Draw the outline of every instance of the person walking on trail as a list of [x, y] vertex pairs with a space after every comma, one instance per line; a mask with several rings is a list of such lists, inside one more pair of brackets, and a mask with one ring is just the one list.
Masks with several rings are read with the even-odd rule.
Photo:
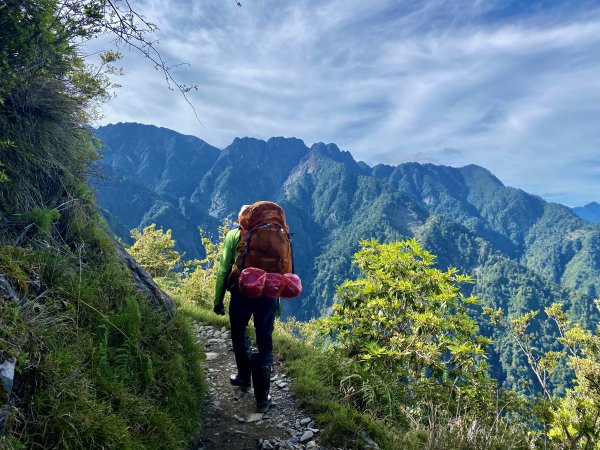
[[[285, 277], [293, 276], [300, 280], [293, 273], [291, 241], [283, 210], [280, 206], [272, 202], [261, 201], [250, 205], [243, 205], [238, 216], [238, 227], [229, 231], [226, 236], [218, 270], [213, 310], [216, 314], [225, 315], [225, 311], [223, 301], [226, 289], [231, 291], [229, 310], [232, 343], [238, 373], [230, 376], [230, 383], [248, 392], [253, 383], [258, 412], [268, 412], [270, 401], [269, 391], [273, 354], [272, 334], [282, 288], [278, 283], [285, 283]], [[252, 354], [250, 341], [245, 332], [251, 316], [253, 316], [258, 352]]]

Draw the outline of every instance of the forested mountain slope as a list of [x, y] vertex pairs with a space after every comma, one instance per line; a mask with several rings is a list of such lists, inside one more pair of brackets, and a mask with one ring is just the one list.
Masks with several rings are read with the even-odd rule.
[[100, 169], [101, 175], [93, 181], [103, 213], [114, 232], [128, 243], [130, 229], [154, 223], [158, 225], [174, 229], [175, 236], [188, 257], [196, 256], [202, 251], [197, 231], [198, 226], [213, 230], [221, 221], [208, 215], [205, 209], [190, 204], [189, 200], [198, 185], [196, 179], [209, 171], [219, 156], [221, 151], [194, 137], [181, 135], [170, 130], [153, 127], [141, 127], [136, 124], [120, 124], [102, 128], [96, 132], [100, 138], [110, 143], [110, 147], [105, 153]]
[[[514, 313], [545, 307], [554, 301], [562, 300], [579, 321], [589, 326], [599, 320], [591, 304], [600, 291], [600, 226], [581, 219], [568, 208], [504, 185], [486, 169], [473, 165], [460, 168], [411, 163], [396, 166], [378, 165], [372, 168], [331, 144], [318, 143], [309, 148], [299, 139], [271, 138], [267, 142], [251, 138], [238, 138], [221, 152], [198, 139], [179, 135], [169, 130], [139, 124], [118, 124], [99, 128], [96, 133], [107, 145], [103, 164], [109, 167], [106, 178], [97, 188], [99, 202], [110, 215], [115, 232], [152, 223], [172, 229], [174, 238], [189, 257], [199, 255], [199, 239], [195, 228], [199, 226], [213, 234], [217, 223], [237, 213], [240, 205], [262, 199], [278, 201], [284, 206], [294, 237], [295, 264], [306, 288], [301, 301], [286, 303], [284, 313], [303, 319], [322, 314], [332, 305], [336, 285], [353, 274], [351, 259], [360, 239], [395, 240], [415, 236], [431, 251], [439, 256], [438, 265], [442, 268], [455, 266], [477, 278], [473, 290], [485, 304]], [[518, 380], [521, 365], [516, 350], [498, 334], [493, 364], [498, 379]], [[543, 319], [537, 324], [548, 337], [553, 331]], [[174, 163], [190, 157], [190, 164]], [[137, 207], [130, 207], [132, 198], [136, 199]]]
[[593, 222], [600, 222], [600, 205], [596, 202], [592, 202], [582, 207], [576, 207], [572, 208], [573, 212], [574, 212], [580, 217], [586, 220]]

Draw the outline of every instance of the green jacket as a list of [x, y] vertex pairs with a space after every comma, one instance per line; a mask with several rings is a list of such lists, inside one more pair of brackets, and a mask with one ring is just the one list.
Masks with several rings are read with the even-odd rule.
[[220, 257], [216, 283], [214, 302], [214, 306], [222, 305], [225, 293], [227, 279], [235, 262], [238, 247], [240, 240], [240, 230], [237, 228], [229, 231], [226, 236], [222, 253]]

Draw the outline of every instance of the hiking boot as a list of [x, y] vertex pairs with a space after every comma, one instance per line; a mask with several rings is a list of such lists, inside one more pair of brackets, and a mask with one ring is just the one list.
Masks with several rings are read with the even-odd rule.
[[231, 374], [230, 377], [230, 384], [234, 386], [238, 386], [243, 392], [247, 392], [249, 391], [251, 387], [251, 383], [250, 379], [246, 379], [241, 378], [239, 374]]
[[267, 403], [263, 405], [259, 406], [257, 402], [257, 412], [260, 413], [267, 413], [269, 410], [271, 402], [271, 397], [269, 394], [267, 397]]
[[269, 392], [270, 387], [271, 365], [261, 365], [259, 361], [259, 355], [255, 353], [256, 354], [252, 354], [252, 377], [254, 388], [254, 393], [257, 405], [257, 411], [263, 413], [268, 411], [271, 399]]
[[232, 374], [230, 377], [230, 384], [234, 386], [239, 386], [242, 390], [246, 392], [250, 389], [251, 385], [251, 367], [250, 350], [245, 350], [247, 351], [234, 352], [235, 359], [238, 372], [237, 374]]

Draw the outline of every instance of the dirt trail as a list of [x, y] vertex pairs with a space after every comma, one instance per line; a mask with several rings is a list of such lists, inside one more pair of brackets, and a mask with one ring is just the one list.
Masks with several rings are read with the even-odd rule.
[[293, 381], [283, 373], [281, 364], [275, 360], [271, 381], [272, 406], [269, 412], [264, 414], [256, 413], [256, 403], [252, 392], [245, 393], [229, 384], [229, 375], [236, 372], [234, 356], [231, 346], [230, 334], [226, 328], [219, 329], [195, 322], [196, 331], [199, 339], [206, 347], [207, 358], [204, 362], [208, 384], [208, 399], [204, 412], [204, 428], [194, 450], [231, 449], [239, 450], [248, 449], [280, 449], [284, 450], [319, 449], [327, 449], [318, 444], [319, 431], [312, 419], [301, 411], [289, 393], [289, 389]]

